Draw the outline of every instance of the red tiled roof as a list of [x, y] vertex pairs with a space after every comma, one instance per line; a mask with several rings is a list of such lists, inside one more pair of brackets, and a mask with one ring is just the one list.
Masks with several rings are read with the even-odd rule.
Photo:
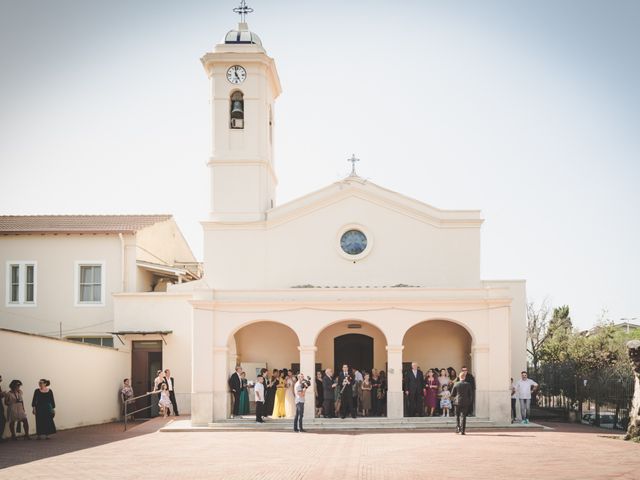
[[0, 216], [0, 234], [32, 233], [116, 233], [135, 232], [160, 222], [171, 219], [173, 215], [50, 215], [12, 216]]

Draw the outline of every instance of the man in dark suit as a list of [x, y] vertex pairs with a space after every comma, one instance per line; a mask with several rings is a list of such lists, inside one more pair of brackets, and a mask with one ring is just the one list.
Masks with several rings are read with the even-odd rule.
[[408, 416], [412, 417], [417, 416], [421, 416], [421, 403], [424, 385], [424, 379], [422, 371], [418, 369], [417, 363], [413, 362], [411, 366], [411, 370], [406, 373], [404, 390], [408, 400]]
[[470, 384], [472, 391], [472, 395], [471, 404], [469, 408], [468, 415], [473, 415], [475, 404], [476, 383], [473, 375], [468, 370], [467, 366], [462, 366], [461, 373], [466, 373], [466, 382]]
[[174, 390], [175, 390], [175, 383], [174, 379], [171, 375], [170, 369], [165, 369], [165, 377], [162, 383], [167, 384], [168, 389], [173, 408], [173, 413], [175, 416], [179, 416], [177, 403]]
[[350, 374], [348, 365], [344, 364], [339, 375], [337, 388], [340, 388], [341, 396], [340, 394], [341, 404], [340, 415], [343, 420], [347, 415], [351, 415], [355, 420], [356, 416], [356, 412], [353, 403], [353, 395], [354, 377]]
[[241, 387], [242, 383], [241, 377], [242, 369], [240, 366], [237, 366], [234, 373], [229, 377], [228, 384], [230, 389], [233, 396], [233, 417], [237, 417], [239, 413], [239, 408]]
[[[453, 387], [451, 393], [451, 397], [455, 406], [456, 420], [456, 433], [463, 435], [465, 435], [466, 425], [466, 419], [472, 405], [473, 399], [473, 392], [471, 384], [466, 381], [467, 373], [463, 371], [459, 376], [460, 380]], [[462, 416], [462, 424], [460, 419]]]
[[333, 369], [327, 368], [324, 375], [322, 380], [323, 390], [323, 409], [325, 418], [335, 418], [334, 399], [334, 389], [337, 387], [333, 380]]

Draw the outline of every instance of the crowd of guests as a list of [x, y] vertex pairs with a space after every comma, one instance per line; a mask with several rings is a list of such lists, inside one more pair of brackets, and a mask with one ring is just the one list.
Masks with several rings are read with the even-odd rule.
[[[23, 383], [17, 379], [10, 382], [8, 391], [3, 391], [0, 385], [0, 442], [7, 422], [8, 423], [12, 440], [17, 440], [17, 434], [24, 432], [23, 438], [27, 441], [31, 439], [27, 415], [24, 404], [24, 395], [22, 389]], [[43, 437], [48, 440], [52, 434], [56, 433], [56, 427], [54, 421], [56, 405], [53, 392], [50, 388], [50, 381], [46, 379], [40, 379], [38, 385], [33, 394], [31, 406], [36, 420], [36, 437], [38, 441]], [[5, 416], [5, 406], [8, 408]], [[3, 379], [0, 375], [0, 384]]]
[[[465, 435], [466, 417], [472, 413], [475, 399], [475, 379], [464, 365], [459, 375], [453, 368], [429, 369], [425, 375], [415, 361], [403, 376], [403, 383], [405, 416], [449, 416], [456, 412], [456, 432]], [[337, 374], [330, 368], [315, 374], [315, 417], [340, 418], [363, 416], [381, 416], [386, 414], [386, 404], [387, 384], [385, 372], [374, 369], [370, 372], [362, 372], [345, 364]], [[254, 388], [256, 405], [256, 422], [261, 423], [265, 417], [278, 418], [295, 418], [294, 431], [302, 431], [302, 418], [304, 406], [304, 395], [311, 381], [307, 382], [302, 374], [295, 375], [291, 369], [261, 370], [254, 385], [246, 380], [246, 375], [239, 365], [227, 381], [233, 398], [233, 417], [249, 414], [249, 400], [248, 389]]]
[[[356, 368], [350, 368], [346, 364], [338, 374], [331, 369], [316, 373], [315, 404], [316, 416], [330, 418], [352, 416], [386, 416], [386, 400], [387, 384], [385, 372], [374, 369], [370, 372], [362, 372]], [[255, 385], [247, 381], [245, 373], [239, 365], [227, 380], [233, 401], [232, 416], [237, 417], [249, 414], [249, 389], [259, 390], [264, 397], [263, 405], [259, 405], [263, 413], [262, 417], [281, 418], [294, 418], [296, 414], [296, 404], [300, 403], [296, 397], [295, 386], [299, 378], [291, 369], [262, 369]]]
[[[442, 368], [430, 368], [425, 375], [421, 368], [414, 362], [409, 370], [403, 373], [403, 390], [405, 395], [404, 408], [405, 416], [411, 417], [422, 416], [453, 416], [452, 401], [452, 390], [455, 384], [461, 380], [454, 367]], [[463, 366], [460, 373], [465, 373], [466, 382], [470, 384], [472, 392], [472, 406], [475, 400], [476, 385], [474, 376], [469, 372], [467, 367]]]

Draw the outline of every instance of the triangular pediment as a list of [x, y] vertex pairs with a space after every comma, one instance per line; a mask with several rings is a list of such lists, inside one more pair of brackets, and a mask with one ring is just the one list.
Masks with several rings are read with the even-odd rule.
[[378, 206], [418, 220], [431, 225], [443, 228], [478, 227], [483, 223], [479, 210], [442, 210], [404, 195], [385, 188], [358, 176], [349, 176], [345, 179], [276, 207], [268, 211], [266, 220], [267, 226], [274, 226], [288, 222], [343, 201], [350, 198], [356, 198]]

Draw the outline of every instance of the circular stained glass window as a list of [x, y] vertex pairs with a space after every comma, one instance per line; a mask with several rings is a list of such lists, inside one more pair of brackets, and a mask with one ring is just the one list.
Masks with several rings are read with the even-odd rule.
[[349, 230], [342, 235], [340, 242], [341, 247], [344, 252], [350, 255], [358, 255], [366, 249], [367, 245], [367, 237], [361, 231], [357, 230]]

